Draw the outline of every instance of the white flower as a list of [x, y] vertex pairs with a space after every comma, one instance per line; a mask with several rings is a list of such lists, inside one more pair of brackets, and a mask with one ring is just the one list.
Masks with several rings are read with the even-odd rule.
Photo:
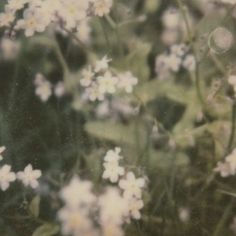
[[17, 178], [22, 181], [23, 184], [27, 187], [29, 186], [34, 189], [38, 187], [39, 183], [38, 182], [38, 178], [40, 178], [42, 174], [41, 171], [42, 170], [33, 169], [31, 164], [30, 164], [25, 167], [24, 171], [21, 171], [17, 173]]
[[17, 24], [17, 29], [24, 29], [25, 31], [25, 36], [29, 37], [34, 35], [36, 31], [37, 32], [43, 32], [48, 24], [49, 23], [42, 15], [43, 12], [35, 11], [31, 9], [26, 9], [23, 14], [24, 18], [18, 21]]
[[58, 213], [58, 217], [62, 223], [62, 233], [66, 235], [71, 235], [75, 236], [80, 235], [89, 235], [88, 232], [89, 232], [94, 229], [91, 221], [89, 217], [87, 212], [78, 208], [74, 208], [72, 209], [67, 207], [63, 207]]
[[94, 101], [98, 100], [99, 101], [103, 101], [104, 99], [104, 93], [100, 90], [98, 85], [97, 84], [93, 82], [91, 86], [91, 87], [86, 88], [85, 93], [85, 97], [89, 99], [90, 101]]
[[101, 76], [97, 77], [97, 81], [99, 85], [99, 88], [100, 92], [106, 94], [104, 93], [108, 93], [112, 94], [115, 93], [116, 89], [117, 81], [118, 83], [118, 78], [113, 76], [108, 70], [103, 76]]
[[1, 146], [0, 149], [0, 161], [4, 159], [3, 158], [2, 154], [6, 149], [6, 147], [5, 146]]
[[52, 86], [50, 82], [46, 80], [46, 79], [41, 73], [37, 74], [35, 78], [34, 83], [36, 87], [35, 94], [44, 102], [45, 102], [49, 99], [52, 94]]
[[219, 162], [218, 161], [217, 166], [214, 170], [215, 172], [219, 172], [221, 176], [222, 177], [226, 177], [230, 176], [232, 172], [231, 173], [231, 169], [230, 166], [228, 162]]
[[105, 179], [109, 179], [112, 183], [116, 183], [119, 179], [119, 175], [120, 176], [124, 175], [125, 172], [123, 167], [119, 166], [119, 163], [111, 162], [105, 162], [103, 165], [105, 169], [103, 173], [103, 176], [101, 176]]
[[91, 28], [89, 24], [89, 21], [88, 20], [84, 20], [80, 22], [79, 23], [77, 27], [77, 37], [84, 43], [88, 43], [90, 42], [90, 38]]
[[54, 93], [56, 97], [60, 98], [61, 97], [65, 94], [65, 87], [63, 82], [58, 82], [55, 87], [54, 89]]
[[94, 71], [97, 73], [103, 70], [109, 69], [108, 68], [109, 65], [107, 64], [112, 60], [110, 59], [106, 56], [105, 56], [100, 60], [96, 61]]
[[192, 55], [187, 55], [184, 60], [183, 63], [183, 67], [188, 70], [190, 71], [194, 71], [196, 67], [196, 61], [194, 56]]
[[52, 87], [50, 82], [46, 81], [45, 82], [41, 84], [41, 85], [37, 87], [35, 92], [36, 94], [37, 95], [38, 95], [43, 102], [45, 102], [49, 99], [52, 94], [52, 92], [51, 87]]
[[13, 11], [16, 11], [22, 9], [27, 2], [29, 0], [8, 0], [8, 2], [6, 6], [7, 8]]
[[117, 147], [113, 150], [109, 150], [106, 154], [104, 158], [104, 162], [105, 161], [103, 165], [105, 169], [102, 177], [105, 179], [109, 179], [112, 183], [116, 183], [118, 181], [119, 177], [120, 176], [124, 175], [124, 168], [120, 166], [119, 165], [119, 159], [120, 161], [123, 157], [120, 155], [121, 149], [118, 147]]
[[88, 181], [84, 181], [80, 180], [76, 175], [70, 182], [70, 183], [61, 190], [60, 195], [66, 204], [68, 206], [72, 208], [79, 207], [89, 204], [90, 205], [94, 202], [96, 198], [92, 192], [92, 183]]
[[122, 89], [124, 89], [127, 93], [131, 93], [133, 91], [133, 87], [138, 84], [138, 79], [132, 75], [132, 74], [133, 73], [129, 72], [129, 71], [119, 75], [118, 80], [119, 78], [117, 86]]
[[134, 198], [130, 198], [132, 199], [129, 199], [129, 208], [130, 216], [134, 219], [138, 220], [141, 219], [141, 215], [140, 210], [142, 209], [144, 205], [143, 200]]
[[132, 197], [141, 198], [142, 192], [142, 188], [144, 188], [145, 184], [145, 179], [143, 178], [136, 178], [133, 172], [128, 172], [125, 179], [120, 180], [119, 184], [120, 188], [124, 190], [124, 197], [130, 198]]
[[174, 54], [170, 54], [166, 59], [167, 66], [174, 72], [177, 72], [179, 69], [181, 65], [182, 60], [181, 59], [181, 58]]
[[91, 67], [87, 67], [89, 68], [83, 70], [82, 73], [82, 79], [80, 81], [81, 86], [86, 87], [90, 86], [92, 84], [93, 80], [94, 72], [93, 72]]
[[8, 9], [5, 12], [1, 13], [0, 14], [0, 27], [6, 27], [10, 26], [10, 25], [15, 19], [15, 17], [14, 12]]
[[14, 172], [11, 172], [11, 166], [7, 165], [5, 165], [0, 168], [0, 187], [2, 191], [3, 191], [7, 190], [10, 184], [10, 182], [12, 182], [16, 180], [16, 176]]
[[170, 51], [177, 56], [181, 57], [185, 55], [188, 49], [186, 45], [184, 44], [176, 44], [172, 46], [171, 45]]
[[98, 204], [100, 208], [100, 224], [103, 225], [119, 225], [123, 224], [125, 219], [128, 215], [128, 201], [124, 198], [121, 195], [117, 188], [113, 188], [111, 187], [106, 190], [105, 194], [101, 196], [98, 200]]
[[121, 149], [120, 147], [117, 147], [113, 150], [111, 150], [107, 151], [107, 152], [104, 158], [104, 161], [111, 163], [115, 163], [113, 162], [117, 163], [120, 160], [124, 158], [120, 155]]
[[110, 224], [105, 224], [103, 225], [102, 226], [102, 236], [124, 236], [124, 233], [121, 227], [122, 226]]
[[94, 6], [93, 4], [94, 10], [94, 14], [101, 17], [105, 15], [109, 14], [110, 10], [112, 6], [113, 2], [112, 0], [97, 0], [95, 1], [94, 2]]

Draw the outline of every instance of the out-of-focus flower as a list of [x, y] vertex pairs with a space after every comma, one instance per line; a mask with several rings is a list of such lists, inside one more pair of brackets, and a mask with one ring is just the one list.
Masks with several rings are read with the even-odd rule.
[[145, 179], [143, 178], [136, 178], [133, 172], [128, 172], [125, 179], [120, 180], [119, 185], [120, 188], [124, 190], [124, 197], [129, 198], [135, 197], [137, 198], [141, 198], [142, 194], [142, 189], [144, 188], [145, 184]]
[[94, 101], [93, 102], [97, 100], [99, 101], [103, 101], [105, 97], [104, 98], [104, 93], [100, 90], [98, 84], [94, 82], [93, 82], [90, 87], [86, 88], [85, 93], [85, 97], [87, 97], [90, 101]]
[[86, 87], [90, 86], [92, 84], [93, 80], [93, 76], [95, 75], [94, 72], [93, 72], [91, 67], [87, 67], [89, 68], [83, 70], [82, 73], [82, 79], [80, 81], [81, 86]]
[[43, 75], [39, 73], [35, 77], [34, 83], [36, 87], [35, 93], [41, 100], [41, 101], [45, 102], [51, 97], [52, 93], [52, 86], [50, 82], [46, 80], [46, 79]]
[[38, 179], [39, 178], [40, 178], [42, 174], [41, 170], [33, 169], [31, 164], [30, 164], [25, 167], [24, 171], [21, 171], [17, 173], [17, 178], [22, 181], [23, 184], [27, 187], [29, 186], [34, 189], [38, 187], [39, 186]]
[[141, 215], [140, 211], [143, 207], [144, 205], [143, 200], [134, 198], [130, 198], [132, 199], [129, 199], [129, 210], [131, 218], [138, 220], [141, 219]]
[[10, 25], [15, 19], [15, 17], [14, 12], [8, 9], [6, 9], [5, 12], [1, 13], [0, 14], [0, 27], [6, 27], [10, 26]]
[[173, 29], [178, 27], [180, 23], [180, 14], [178, 10], [178, 9], [172, 7], [168, 9], [167, 9], [164, 13], [162, 17], [162, 21], [163, 25], [167, 28], [169, 28]]
[[229, 163], [225, 162], [219, 162], [218, 161], [217, 166], [214, 170], [215, 172], [219, 172], [222, 178], [223, 177], [227, 177], [231, 175], [231, 171]]
[[98, 204], [100, 208], [100, 213], [99, 217], [101, 226], [102, 225], [120, 225], [124, 223], [125, 219], [128, 215], [128, 209], [129, 209], [128, 205], [128, 201], [124, 198], [121, 195], [118, 189], [110, 187], [106, 191], [99, 199]]
[[118, 84], [117, 84], [119, 88], [123, 89], [128, 93], [132, 93], [133, 91], [133, 87], [138, 84], [138, 79], [132, 75], [132, 73], [128, 71], [128, 72], [123, 73], [119, 75], [118, 80]]
[[18, 41], [12, 40], [8, 38], [2, 38], [0, 45], [0, 48], [2, 52], [3, 59], [6, 60], [12, 60], [16, 58], [19, 52], [20, 48], [20, 42]]
[[79, 209], [81, 208], [76, 208], [72, 209], [67, 207], [63, 207], [58, 213], [58, 217], [59, 219], [62, 223], [62, 233], [67, 235], [71, 235], [75, 236], [80, 235], [89, 235], [89, 231], [93, 231], [93, 226], [92, 222], [89, 217], [89, 216], [86, 211]]
[[0, 161], [4, 159], [3, 158], [2, 154], [6, 149], [6, 147], [5, 146], [1, 146], [0, 149]]
[[183, 63], [183, 67], [189, 71], [194, 71], [196, 67], [196, 61], [194, 56], [192, 55], [187, 55], [184, 60]]
[[179, 217], [180, 220], [184, 223], [188, 222], [190, 218], [190, 213], [189, 209], [185, 207], [182, 207], [178, 209]]
[[59, 98], [62, 97], [65, 93], [65, 87], [63, 82], [59, 82], [55, 85], [54, 90], [54, 94], [57, 95], [55, 96]]
[[11, 172], [11, 166], [7, 165], [3, 165], [0, 169], [0, 187], [2, 191], [4, 191], [8, 189], [10, 184], [10, 182], [14, 182], [16, 180], [16, 176], [14, 172]]
[[112, 161], [112, 163], [116, 162], [115, 163], [124, 158], [120, 155], [121, 149], [120, 147], [117, 147], [113, 150], [111, 150], [107, 151], [107, 152], [104, 158], [104, 161], [111, 163]]
[[113, 0], [95, 0], [93, 4], [94, 12], [94, 14], [101, 17], [105, 15], [109, 14], [111, 8], [113, 3]]
[[92, 183], [89, 181], [84, 181], [80, 180], [76, 175], [70, 182], [69, 185], [66, 186], [61, 190], [60, 195], [63, 200], [66, 204], [68, 206], [72, 208], [80, 207], [88, 204], [90, 205], [95, 201], [95, 197], [93, 193], [92, 192]]

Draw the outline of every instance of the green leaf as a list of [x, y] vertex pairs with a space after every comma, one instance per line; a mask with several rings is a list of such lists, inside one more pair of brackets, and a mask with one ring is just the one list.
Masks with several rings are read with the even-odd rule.
[[146, 137], [144, 128], [141, 124], [137, 125], [136, 126], [134, 121], [134, 123], [129, 125], [125, 125], [117, 123], [107, 122], [88, 122], [85, 127], [86, 131], [90, 134], [98, 138], [103, 139], [110, 141], [112, 141], [116, 143], [130, 145], [137, 145], [138, 141], [141, 144], [145, 144], [145, 137]]
[[136, 93], [139, 99], [145, 104], [155, 99], [156, 97], [161, 96], [165, 96], [168, 98], [180, 103], [185, 104], [188, 102], [188, 98], [191, 96], [191, 88], [186, 89], [182, 86], [175, 84], [172, 79], [164, 80], [156, 80], [156, 79], [149, 82], [145, 83], [141, 86], [137, 88]]
[[59, 231], [59, 227], [58, 225], [50, 224], [45, 224], [41, 226], [36, 229], [32, 235], [33, 236], [52, 236], [58, 233]]
[[36, 195], [38, 196], [34, 197], [29, 206], [29, 210], [32, 215], [36, 218], [39, 216], [40, 206], [40, 196]]

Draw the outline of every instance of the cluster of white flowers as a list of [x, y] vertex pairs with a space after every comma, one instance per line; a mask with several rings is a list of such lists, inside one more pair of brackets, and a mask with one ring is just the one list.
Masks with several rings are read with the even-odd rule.
[[85, 88], [85, 92], [83, 97], [87, 100], [92, 101], [103, 101], [107, 95], [113, 94], [120, 90], [130, 94], [133, 90], [133, 87], [138, 84], [138, 79], [133, 76], [131, 72], [127, 72], [116, 75], [113, 74], [109, 68], [109, 62], [112, 60], [105, 56], [103, 58], [97, 61], [94, 66], [90, 66], [82, 71], [82, 78], [80, 81], [80, 85]]
[[170, 47], [170, 49], [168, 53], [164, 53], [156, 57], [155, 69], [160, 79], [166, 78], [171, 72], [177, 72], [182, 68], [183, 68], [189, 71], [194, 71], [196, 66], [196, 61], [194, 56], [190, 53], [188, 53], [188, 47], [184, 44], [178, 44]]
[[122, 148], [117, 147], [113, 150], [109, 150], [106, 154], [104, 158], [104, 162], [103, 164], [104, 168], [103, 177], [104, 179], [108, 179], [113, 183], [117, 183], [118, 181], [118, 185], [123, 192], [123, 196], [129, 203], [129, 209], [130, 217], [136, 219], [140, 219], [141, 215], [139, 211], [142, 209], [143, 205], [143, 201], [141, 200], [142, 196], [142, 190], [145, 186], [145, 179], [143, 178], [136, 178], [133, 172], [127, 172], [125, 178], [120, 179], [120, 177], [125, 175], [125, 168], [119, 165], [119, 160], [123, 159], [124, 158], [120, 155], [121, 149]]
[[53, 90], [54, 88], [54, 93], [57, 98], [61, 97], [65, 94], [65, 90], [63, 82], [58, 82], [53, 88], [53, 86], [42, 74], [38, 73], [35, 77], [34, 84], [36, 88], [35, 93], [41, 100], [41, 101], [46, 102], [52, 96]]
[[119, 180], [119, 178], [125, 174], [125, 169], [119, 166], [119, 162], [123, 157], [120, 155], [121, 149], [116, 147], [114, 150], [109, 150], [104, 157], [104, 166], [105, 170], [103, 174], [103, 178], [108, 179], [113, 183], [119, 182], [118, 186], [111, 187], [107, 187], [103, 193], [96, 195], [93, 191], [93, 186], [91, 182], [83, 180], [76, 176], [73, 177], [69, 184], [60, 190], [60, 196], [64, 203], [65, 204], [63, 208], [59, 210], [58, 217], [62, 225], [62, 234], [75, 236], [79, 235], [83, 236], [87, 235], [96, 236], [124, 236], [123, 227], [125, 224], [129, 223], [132, 218], [137, 220], [141, 218], [140, 210], [143, 208], [144, 204], [142, 198], [142, 190], [145, 186], [145, 182], [144, 178], [136, 178], [133, 172], [128, 172], [125, 178]]
[[[81, 31], [79, 27], [81, 22], [91, 16], [97, 16], [101, 17], [109, 13], [112, 6], [113, 2], [112, 0], [79, 0], [81, 1], [73, 0], [8, 0], [5, 6], [5, 11], [0, 14], [0, 27], [9, 27], [15, 24], [15, 29], [20, 31], [20, 29], [24, 30], [26, 36], [33, 36], [37, 32], [39, 33], [45, 31], [48, 26], [52, 25], [52, 23], [58, 26], [62, 26], [68, 30], [76, 30], [77, 32]], [[23, 11], [22, 18], [20, 19], [17, 18], [17, 14], [19, 10]]]
[[[39, 170], [35, 170], [33, 169], [31, 164], [27, 165], [24, 170], [17, 173], [11, 171], [11, 166], [6, 164], [0, 167], [0, 188], [2, 191], [6, 191], [9, 187], [11, 182], [13, 182], [17, 179], [21, 181], [25, 187], [30, 187], [34, 189], [38, 187], [39, 184], [37, 179], [41, 177], [41, 171]], [[3, 145], [1, 148], [0, 146], [0, 161], [3, 159], [2, 154], [5, 150], [6, 149]]]
[[223, 177], [227, 177], [236, 174], [236, 149], [234, 149], [231, 154], [227, 155], [224, 162], [219, 162], [218, 161], [217, 166], [214, 170], [215, 172], [219, 172], [222, 178]]

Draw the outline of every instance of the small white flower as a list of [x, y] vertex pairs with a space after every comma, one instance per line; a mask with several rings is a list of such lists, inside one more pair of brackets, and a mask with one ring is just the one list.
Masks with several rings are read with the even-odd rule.
[[140, 211], [143, 207], [144, 205], [143, 200], [134, 198], [131, 198], [129, 201], [129, 208], [130, 216], [134, 219], [138, 220], [141, 219], [141, 215]]
[[89, 69], [84, 69], [82, 72], [82, 79], [80, 81], [81, 86], [86, 87], [90, 86], [92, 83], [93, 82], [94, 72], [93, 72], [91, 67], [87, 68]]
[[118, 82], [117, 86], [122, 89], [124, 89], [127, 93], [131, 93], [133, 91], [133, 87], [138, 84], [138, 79], [132, 75], [133, 74], [129, 71], [119, 75], [118, 78], [119, 79]]
[[194, 56], [192, 55], [187, 55], [184, 60], [183, 63], [183, 67], [189, 71], [194, 71], [196, 67], [196, 61]]
[[94, 2], [94, 14], [101, 17], [105, 15], [109, 14], [111, 8], [113, 3], [113, 0], [97, 0], [95, 1]]
[[172, 46], [171, 45], [170, 51], [177, 56], [181, 57], [185, 55], [188, 49], [186, 45], [184, 44], [176, 44]]
[[103, 76], [101, 76], [97, 77], [98, 85], [99, 83], [99, 88], [100, 92], [106, 94], [104, 93], [114, 94], [116, 91], [116, 86], [118, 82], [118, 78], [113, 76], [108, 70]]
[[67, 206], [74, 208], [82, 206], [87, 204], [91, 205], [95, 200], [96, 199], [93, 193], [92, 192], [92, 183], [88, 181], [84, 181], [80, 180], [76, 175], [70, 182], [70, 183], [61, 190], [60, 195], [62, 199], [63, 199]]
[[103, 70], [109, 69], [108, 68], [109, 65], [107, 64], [112, 60], [110, 59], [106, 56], [105, 56], [100, 60], [99, 60], [95, 63], [95, 67], [94, 71], [97, 73]]
[[5, 146], [1, 146], [0, 149], [0, 161], [4, 159], [3, 158], [2, 154], [6, 149], [6, 147]]
[[91, 101], [93, 102], [97, 100], [99, 101], [103, 101], [104, 99], [104, 93], [100, 90], [98, 85], [97, 84], [93, 82], [91, 86], [87, 88], [86, 88], [84, 97], [87, 98]]
[[120, 160], [124, 158], [120, 155], [121, 149], [120, 147], [117, 147], [113, 150], [111, 150], [107, 151], [107, 152], [104, 158], [104, 161], [111, 163], [111, 162], [114, 163], [114, 162], [116, 163]]
[[214, 170], [215, 172], [219, 172], [221, 176], [222, 177], [226, 177], [230, 176], [232, 172], [231, 173], [231, 169], [230, 166], [228, 162], [219, 162], [218, 161], [217, 166]]
[[174, 54], [170, 54], [166, 59], [167, 66], [174, 72], [178, 72], [179, 69], [181, 65], [182, 60], [181, 59], [181, 58]]
[[25, 31], [25, 36], [29, 37], [34, 35], [36, 31], [37, 32], [43, 32], [48, 24], [49, 22], [39, 13], [43, 13], [41, 12], [35, 11], [31, 9], [26, 9], [23, 14], [24, 18], [18, 21], [17, 24], [17, 29], [24, 29]]
[[120, 180], [119, 184], [120, 188], [124, 190], [124, 197], [129, 198], [135, 197], [137, 198], [141, 198], [142, 192], [142, 188], [144, 188], [145, 184], [145, 179], [143, 178], [136, 178], [133, 172], [128, 172], [125, 179]]
[[25, 167], [24, 171], [21, 171], [17, 173], [17, 178], [22, 181], [23, 184], [27, 187], [29, 186], [34, 189], [38, 187], [39, 183], [38, 182], [38, 178], [40, 178], [42, 174], [41, 170], [33, 169], [31, 164], [30, 164]]
[[103, 176], [101, 176], [105, 179], [109, 179], [112, 183], [116, 183], [119, 179], [119, 176], [123, 176], [125, 172], [123, 167], [119, 166], [119, 163], [111, 162], [105, 162], [103, 165], [105, 169], [103, 173]]
[[6, 6], [7, 8], [13, 11], [16, 11], [22, 9], [28, 0], [8, 0], [8, 2]]
[[8, 189], [10, 184], [10, 182], [12, 182], [16, 180], [16, 176], [14, 172], [11, 172], [11, 166], [7, 165], [5, 165], [0, 168], [0, 187], [2, 191], [4, 191]]
[[55, 85], [54, 92], [55, 96], [59, 98], [63, 96], [65, 93], [65, 87], [63, 82], [59, 82]]

